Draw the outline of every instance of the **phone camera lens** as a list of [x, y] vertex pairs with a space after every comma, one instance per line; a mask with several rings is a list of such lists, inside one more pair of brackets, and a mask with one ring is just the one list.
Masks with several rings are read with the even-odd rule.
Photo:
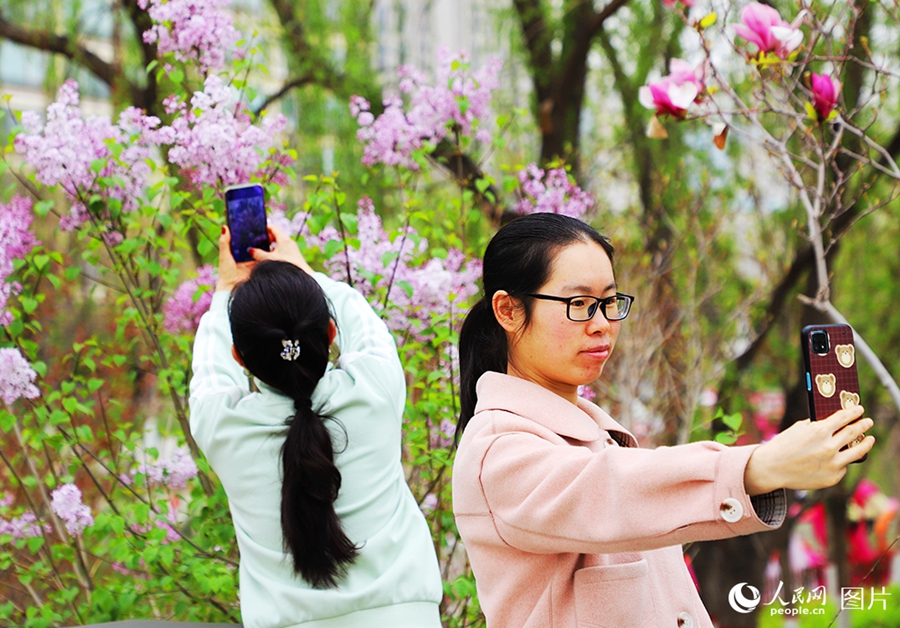
[[811, 332], [810, 337], [811, 346], [813, 352], [819, 355], [824, 355], [828, 353], [829, 349], [829, 340], [827, 332], [820, 330]]

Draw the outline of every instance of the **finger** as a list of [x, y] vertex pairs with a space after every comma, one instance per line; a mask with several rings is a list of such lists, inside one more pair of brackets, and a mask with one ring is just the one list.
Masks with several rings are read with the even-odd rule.
[[836, 432], [848, 424], [856, 420], [863, 414], [864, 410], [862, 406], [859, 405], [846, 409], [839, 410], [823, 420], [824, 426], [832, 430], [832, 433]]
[[219, 239], [219, 259], [220, 269], [224, 266], [235, 264], [231, 250], [231, 238], [230, 231], [227, 226], [223, 226]]
[[841, 447], [849, 444], [859, 439], [866, 432], [873, 427], [874, 421], [870, 418], [864, 418], [856, 421], [838, 431], [835, 436], [838, 440]]
[[275, 252], [271, 252], [256, 248], [250, 248], [249, 252], [252, 258], [257, 262], [271, 259], [275, 259]]
[[277, 225], [267, 225], [267, 229], [270, 237], [270, 241], [277, 243], [287, 238], [287, 234]]
[[875, 438], [871, 435], [867, 435], [861, 442], [846, 449], [838, 452], [834, 459], [836, 464], [844, 466], [859, 460], [869, 453], [875, 445]]

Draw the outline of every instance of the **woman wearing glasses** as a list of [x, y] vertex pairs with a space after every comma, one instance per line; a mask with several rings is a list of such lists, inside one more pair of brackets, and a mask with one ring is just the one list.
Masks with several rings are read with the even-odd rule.
[[709, 441], [652, 450], [639, 449], [635, 438], [601, 409], [577, 396], [577, 388], [598, 378], [614, 348], [622, 320], [627, 316], [634, 297], [619, 293], [612, 264], [613, 250], [607, 239], [579, 220], [552, 214], [534, 214], [513, 220], [495, 235], [484, 254], [484, 296], [467, 315], [460, 337], [461, 395], [460, 439], [453, 472], [454, 514], [476, 578], [479, 597], [489, 628], [547, 626], [712, 627], [683, 561], [681, 543], [742, 535], [778, 527], [786, 515], [784, 488], [813, 489], [833, 485], [844, 475], [846, 465], [869, 451], [875, 440], [870, 436], [848, 451], [839, 450], [873, 425], [869, 418], [858, 420], [863, 409], [843, 410], [820, 422], [800, 422], [762, 446], [727, 447]]

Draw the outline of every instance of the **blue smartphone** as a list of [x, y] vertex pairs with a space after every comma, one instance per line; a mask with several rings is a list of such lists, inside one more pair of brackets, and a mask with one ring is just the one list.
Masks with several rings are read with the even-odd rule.
[[239, 263], [253, 260], [248, 249], [256, 248], [268, 251], [270, 242], [268, 237], [264, 193], [262, 186], [257, 184], [231, 185], [225, 191], [226, 218], [231, 234], [231, 252], [235, 261]]

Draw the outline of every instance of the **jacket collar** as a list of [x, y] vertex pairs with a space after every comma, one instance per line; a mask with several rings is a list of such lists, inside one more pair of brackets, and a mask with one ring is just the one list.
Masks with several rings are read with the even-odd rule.
[[601, 436], [601, 429], [608, 431], [623, 446], [637, 447], [636, 439], [599, 407], [589, 401], [579, 398], [577, 407], [561, 397], [535, 383], [513, 376], [489, 371], [480, 376], [476, 386], [477, 400], [475, 413], [490, 410], [501, 410], [513, 413], [533, 421], [561, 436], [587, 442], [598, 440]]

